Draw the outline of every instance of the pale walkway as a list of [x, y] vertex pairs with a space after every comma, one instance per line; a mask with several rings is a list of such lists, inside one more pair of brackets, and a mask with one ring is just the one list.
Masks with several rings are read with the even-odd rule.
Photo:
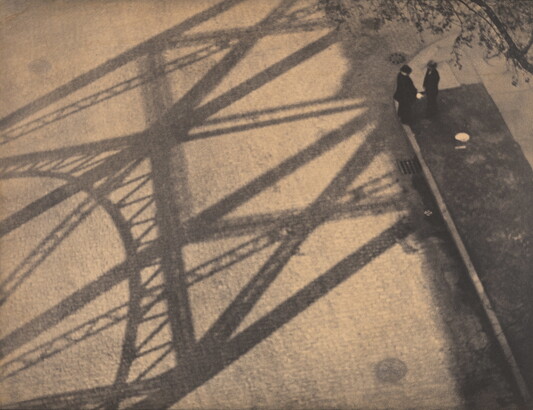
[[451, 53], [453, 41], [455, 36], [451, 35], [430, 45], [411, 60], [410, 64], [414, 71], [411, 76], [417, 87], [421, 89], [427, 61], [431, 59], [439, 63], [438, 68], [441, 78], [440, 89], [454, 88], [461, 85], [482, 83], [496, 104], [515, 140], [521, 146], [523, 153], [533, 168], [533, 76], [529, 75], [530, 82], [524, 72], [518, 76], [518, 83], [513, 86], [513, 69], [503, 57], [485, 58], [482, 50], [478, 47], [462, 50], [461, 69], [455, 63], [454, 57]]

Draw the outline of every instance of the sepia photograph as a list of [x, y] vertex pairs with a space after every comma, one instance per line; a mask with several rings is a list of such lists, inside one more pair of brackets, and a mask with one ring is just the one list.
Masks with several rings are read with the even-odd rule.
[[0, 410], [294, 409], [533, 410], [533, 0], [0, 0]]

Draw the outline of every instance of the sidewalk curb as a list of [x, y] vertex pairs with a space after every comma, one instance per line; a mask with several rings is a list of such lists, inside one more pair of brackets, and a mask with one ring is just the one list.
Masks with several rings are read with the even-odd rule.
[[435, 199], [443, 218], [467, 270], [470, 279], [473, 284], [494, 334], [503, 353], [505, 359], [511, 371], [516, 384], [526, 406], [533, 408], [533, 403], [531, 395], [513, 354], [498, 318], [485, 291], [482, 283], [472, 262], [467, 250], [441, 194], [437, 184], [429, 168], [422, 155], [420, 147], [413, 132], [408, 125], [402, 125], [410, 144], [421, 166], [425, 178]]

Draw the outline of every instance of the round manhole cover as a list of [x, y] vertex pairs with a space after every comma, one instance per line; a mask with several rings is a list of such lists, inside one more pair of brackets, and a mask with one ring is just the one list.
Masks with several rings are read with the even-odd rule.
[[51, 68], [52, 67], [50, 62], [46, 59], [42, 58], [34, 60], [28, 64], [28, 69], [32, 72], [36, 74], [46, 74]]
[[376, 364], [375, 369], [377, 379], [383, 382], [392, 383], [400, 382], [399, 381], [404, 378], [408, 370], [406, 364], [402, 361], [396, 358], [388, 358], [381, 361]]
[[406, 55], [400, 52], [393, 52], [389, 57], [389, 61], [394, 64], [398, 65], [406, 62]]

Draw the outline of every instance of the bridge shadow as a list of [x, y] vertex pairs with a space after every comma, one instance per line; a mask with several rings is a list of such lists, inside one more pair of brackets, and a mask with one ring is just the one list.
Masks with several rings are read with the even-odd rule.
[[[172, 73], [227, 51], [235, 52], [235, 46], [244, 40], [259, 36], [265, 36], [316, 30], [327, 28], [329, 24], [323, 19], [308, 19], [307, 17], [316, 13], [316, 7], [306, 7], [281, 15], [273, 23], [263, 27], [258, 25], [240, 29], [229, 29], [185, 35], [188, 30], [233, 8], [245, 0], [225, 0], [197, 15], [123, 53], [109, 61], [72, 80], [68, 83], [22, 107], [0, 120], [0, 145], [9, 143], [57, 122], [128, 92], [137, 89]], [[160, 54], [166, 51], [199, 46], [201, 48], [165, 62], [154, 72], [144, 72], [103, 89], [27, 121], [25, 119], [83, 88], [91, 85], [129, 63], [138, 61], [155, 53]]]
[[[381, 150], [382, 129], [372, 127], [366, 114], [356, 116], [184, 222], [179, 219], [180, 210], [172, 191], [172, 149], [181, 143], [360, 109], [362, 104], [341, 96], [270, 108], [213, 119], [212, 116], [338, 42], [338, 34], [334, 29], [206, 103], [201, 103], [265, 35], [303, 29], [316, 29], [316, 24], [298, 20], [301, 12], [287, 12], [297, 1], [280, 1], [266, 18], [252, 30], [224, 32], [228, 40], [212, 52], [228, 47], [228, 52], [179, 100], [168, 107], [156, 108], [157, 120], [141, 133], [103, 142], [8, 158], [0, 170], [0, 178], [68, 174], [67, 183], [0, 222], [0, 236], [5, 236], [79, 192], [92, 192], [97, 204], [105, 207], [115, 216], [127, 253], [127, 259], [0, 340], [0, 356], [9, 359], [0, 365], [3, 378], [10, 378], [120, 323], [127, 322], [119, 367], [113, 384], [99, 388], [77, 391], [11, 404], [5, 408], [74, 408], [91, 405], [103, 408], [116, 408], [129, 398], [139, 399], [131, 408], [161, 408], [170, 406], [217, 374], [411, 233], [413, 229], [406, 220], [399, 221], [372, 239], [239, 333], [235, 332], [301, 246], [321, 225], [335, 218], [347, 218], [399, 209], [397, 198], [391, 197], [380, 207], [368, 207], [361, 202], [390, 187], [390, 174], [354, 189], [351, 185], [370, 165]], [[367, 131], [361, 144], [316, 200], [303, 209], [253, 216], [247, 219], [226, 218], [231, 212], [283, 179], [362, 131]], [[184, 32], [242, 2], [226, 0], [128, 51], [25, 106], [1, 120], [0, 127], [6, 129], [124, 65], [141, 57], [149, 57], [182, 42], [213, 41], [213, 33], [184, 36]], [[196, 337], [187, 289], [270, 246], [277, 248], [200, 339]], [[118, 305], [30, 350], [17, 354], [19, 350], [124, 281], [128, 281], [130, 296], [128, 303]], [[128, 90], [129, 85], [145, 87], [157, 78], [162, 79], [180, 64], [199, 62], [209, 49], [135, 77], [143, 80], [130, 80], [55, 112], [54, 122]], [[181, 254], [186, 245], [244, 233], [256, 236], [187, 272]], [[133, 361], [157, 353], [134, 378], [130, 378]], [[42, 261], [69, 236], [55, 237], [53, 247], [43, 245], [44, 252], [36, 251]], [[152, 346], [152, 342], [166, 325], [171, 328], [172, 340]], [[43, 117], [27, 129], [20, 128], [18, 138], [52, 122]], [[157, 374], [154, 370], [172, 355], [176, 364], [171, 370]], [[21, 285], [36, 270], [39, 263], [23, 274], [13, 274]], [[143, 338], [139, 338], [139, 326], [153, 323], [152, 331]], [[333, 101], [345, 102], [341, 107], [323, 108], [321, 104]], [[313, 111], [284, 115], [288, 111], [306, 107]], [[278, 118], [256, 121], [257, 116], [281, 114]], [[143, 93], [158, 100], [158, 90]], [[141, 242], [155, 230], [158, 235], [149, 241]], [[139, 234], [132, 234], [132, 228], [145, 225]], [[205, 125], [220, 127], [208, 130], [196, 130]], [[135, 208], [126, 216], [122, 210], [127, 206]], [[14, 287], [6, 291], [6, 299], [15, 291]], [[149, 172], [139, 166], [149, 162]], [[149, 180], [152, 191], [144, 192]], [[103, 159], [97, 154], [112, 152]], [[156, 311], [163, 303], [167, 310]], [[235, 126], [234, 121], [248, 122]]]

